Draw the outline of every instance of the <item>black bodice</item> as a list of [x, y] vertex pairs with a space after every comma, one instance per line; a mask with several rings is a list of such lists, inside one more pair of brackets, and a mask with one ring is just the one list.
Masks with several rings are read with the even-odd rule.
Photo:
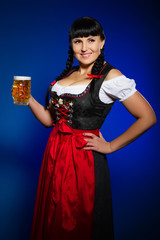
[[102, 125], [106, 117], [110, 111], [113, 105], [113, 103], [107, 104], [103, 103], [99, 98], [99, 91], [102, 84], [106, 76], [110, 70], [114, 68], [108, 63], [106, 63], [104, 67], [99, 74], [104, 75], [100, 78], [94, 78], [82, 93], [77, 95], [78, 94], [65, 94], [58, 96], [55, 91], [51, 91], [51, 100], [56, 112], [56, 122], [57, 122], [61, 119], [65, 119], [67, 123], [68, 124], [74, 129], [83, 129], [87, 130], [101, 128]]

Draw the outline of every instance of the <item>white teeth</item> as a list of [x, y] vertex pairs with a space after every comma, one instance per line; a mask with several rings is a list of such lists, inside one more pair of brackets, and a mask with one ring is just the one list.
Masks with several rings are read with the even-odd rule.
[[82, 54], [83, 57], [88, 57], [92, 54]]

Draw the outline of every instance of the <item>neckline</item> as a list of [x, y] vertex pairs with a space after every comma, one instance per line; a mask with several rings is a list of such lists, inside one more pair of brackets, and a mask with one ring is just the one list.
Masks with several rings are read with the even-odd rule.
[[58, 83], [58, 81], [55, 83], [62, 88], [74, 87], [87, 86], [91, 84], [92, 80], [87, 84], [80, 84], [72, 85], [64, 86]]
[[[72, 85], [64, 86], [58, 83], [58, 80], [56, 83], [59, 87], [64, 88], [77, 87], [84, 86], [88, 87], [86, 86], [90, 85], [93, 79], [92, 79], [89, 84], [82, 84]], [[107, 80], [104, 80], [102, 84], [105, 83], [112, 81], [114, 81], [116, 79], [120, 79], [125, 77], [125, 75], [121, 75]]]
[[[91, 83], [95, 78], [93, 78], [90, 82], [89, 84], [73, 85], [64, 86], [58, 83], [59, 80], [55, 82], [59, 84], [58, 85], [62, 87], [63, 88], [75, 86], [80, 86], [84, 85], [89, 86]], [[76, 67], [72, 67], [74, 68], [65, 76], [61, 79], [60, 80], [64, 79], [69, 76], [74, 72], [78, 70], [79, 68], [79, 66], [74, 66]], [[102, 68], [98, 74], [98, 75], [101, 74], [101, 73], [103, 70], [108, 64], [108, 62], [105, 62]]]
[[[52, 92], [51, 90], [51, 93], [56, 95], [59, 97], [70, 97], [77, 98], [82, 97], [88, 92], [91, 87], [92, 82], [96, 81], [95, 80], [95, 78], [93, 78], [90, 82], [90, 83], [86, 85], [86, 87], [82, 93], [78, 94], [63, 93], [59, 95], [57, 95], [57, 92], [55, 91]], [[64, 78], [68, 76], [79, 68], [79, 66], [75, 66], [73, 70], [72, 68], [72, 71], [67, 74]], [[103, 66], [100, 72], [99, 73], [100, 75], [101, 73], [109, 63], [106, 62]], [[75, 85], [71, 86], [72, 85], [67, 86], [63, 86], [59, 84], [58, 84], [61, 88], [65, 88], [70, 87], [77, 86], [79, 85]], [[55, 82], [58, 83], [58, 81]]]
[[[85, 89], [79, 94], [64, 93], [63, 93], [59, 95], [58, 95], [56, 91], [51, 92], [53, 91], [50, 92], [54, 94], [55, 94], [59, 97], [68, 97], [66, 96], [70, 97], [77, 98], [84, 96], [89, 90], [91, 86], [91, 83], [93, 80], [87, 85], [86, 85]], [[74, 87], [72, 86], [68, 86], [64, 87], [56, 82], [61, 88], [72, 87]], [[74, 85], [74, 86], [78, 86], [79, 85]], [[85, 86], [84, 84], [83, 86]]]

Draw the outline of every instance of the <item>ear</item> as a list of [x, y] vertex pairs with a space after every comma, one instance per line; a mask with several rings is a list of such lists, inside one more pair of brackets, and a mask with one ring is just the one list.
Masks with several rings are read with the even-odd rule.
[[102, 50], [104, 46], [105, 42], [105, 39], [101, 41], [101, 45], [100, 49]]

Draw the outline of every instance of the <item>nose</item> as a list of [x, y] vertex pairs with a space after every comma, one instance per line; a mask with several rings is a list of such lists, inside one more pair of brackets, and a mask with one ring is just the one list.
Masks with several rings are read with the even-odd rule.
[[87, 45], [84, 41], [83, 43], [82, 41], [81, 52], [85, 52], [87, 49]]

